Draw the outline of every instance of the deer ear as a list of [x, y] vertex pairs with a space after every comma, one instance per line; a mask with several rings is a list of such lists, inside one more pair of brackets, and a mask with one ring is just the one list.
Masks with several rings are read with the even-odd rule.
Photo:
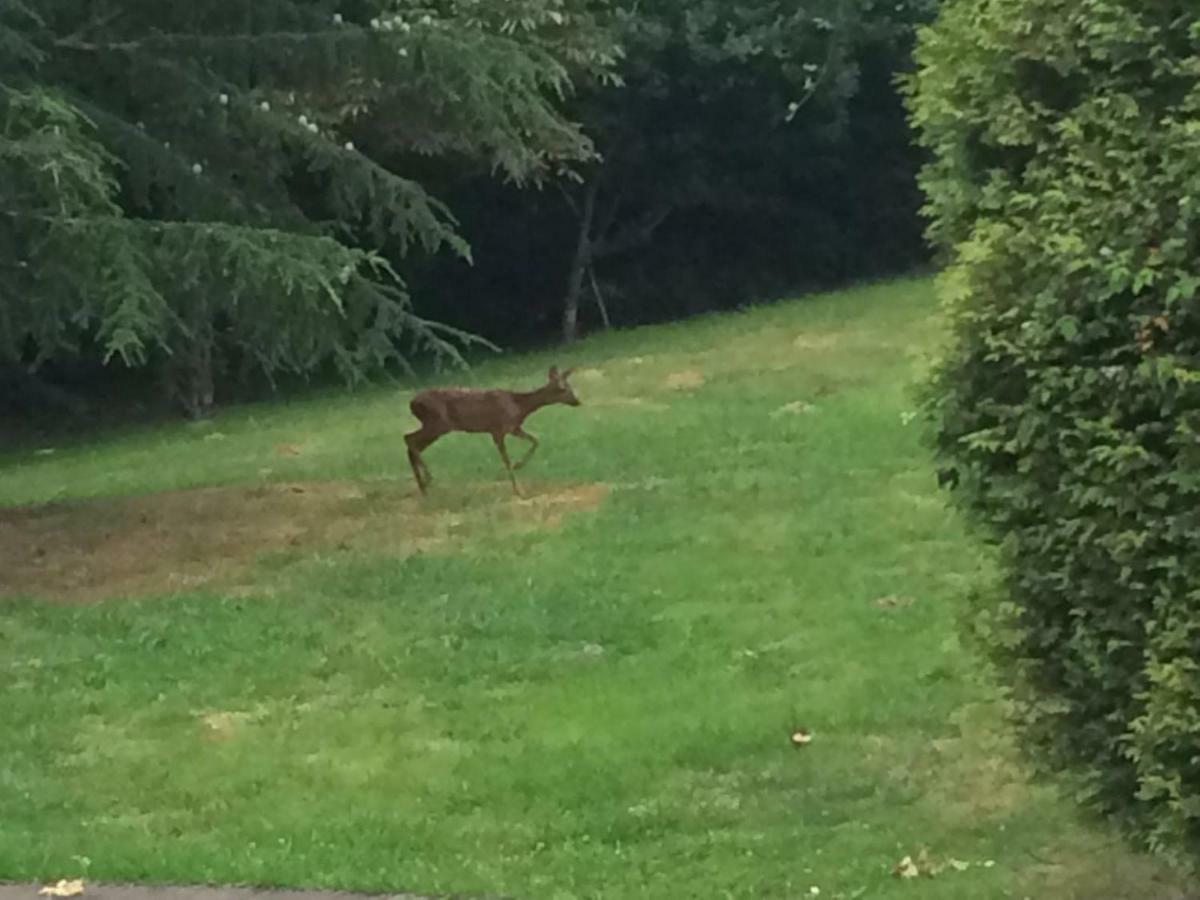
[[551, 382], [558, 382], [560, 379], [560, 375], [557, 366], [552, 366], [549, 370], [548, 377]]

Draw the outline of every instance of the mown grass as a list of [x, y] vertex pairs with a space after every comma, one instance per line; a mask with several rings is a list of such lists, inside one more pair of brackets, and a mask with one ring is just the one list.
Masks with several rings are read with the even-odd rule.
[[[428, 453], [437, 482], [427, 501], [415, 498], [400, 439], [410, 422], [404, 397], [391, 390], [228, 412], [208, 425], [154, 428], [51, 454], [0, 459], [0, 506], [59, 503], [49, 509], [0, 512], [0, 539], [44, 555], [0, 605], [0, 880], [82, 875], [102, 881], [219, 882], [543, 897], [780, 897], [869, 898], [1163, 898], [1183, 896], [1182, 882], [1125, 847], [1017, 765], [988, 676], [957, 636], [968, 591], [989, 578], [988, 561], [940, 499], [914, 423], [909, 386], [938, 331], [931, 283], [912, 280], [697, 322], [596, 338], [570, 354], [583, 407], [545, 411], [531, 424], [544, 446], [523, 478], [533, 500], [514, 502], [486, 438], [451, 436]], [[134, 563], [143, 594], [83, 604], [47, 602], [36, 594], [106, 594], [104, 555], [119, 545]], [[552, 359], [526, 356], [483, 365], [470, 381], [533, 386]], [[893, 864], [925, 847], [933, 859], [969, 864], [910, 882], [891, 874]], [[295, 494], [256, 531], [264, 491]], [[226, 528], [239, 551], [213, 551], [212, 531]], [[812, 730], [813, 744], [797, 751], [788, 736], [797, 725]], [[189, 520], [203, 525], [194, 541], [178, 536]]]

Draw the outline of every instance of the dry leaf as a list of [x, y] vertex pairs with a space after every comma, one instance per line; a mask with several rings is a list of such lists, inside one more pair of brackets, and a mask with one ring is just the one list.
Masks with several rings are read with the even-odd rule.
[[893, 874], [904, 879], [913, 879], [919, 877], [920, 873], [919, 869], [910, 856], [906, 856], [898, 863], [893, 868]]
[[956, 859], [950, 859], [947, 864], [955, 870], [959, 872], [963, 872], [970, 868], [970, 863], [968, 862]]
[[877, 607], [883, 609], [906, 608], [914, 604], [914, 599], [909, 597], [903, 597], [890, 595], [878, 599], [873, 603]]
[[935, 877], [945, 870], [945, 864], [933, 861], [926, 848], [922, 848], [917, 857], [916, 865], [920, 872], [930, 877]]
[[277, 445], [274, 449], [275, 456], [288, 456], [294, 457], [302, 455], [302, 449], [300, 445], [292, 443], [285, 443]]
[[60, 880], [56, 883], [52, 885], [47, 885], [40, 889], [39, 894], [45, 896], [60, 897], [64, 898], [69, 897], [74, 897], [80, 895], [84, 892], [84, 882], [80, 879], [73, 880]]
[[791, 738], [792, 744], [797, 747], [801, 747], [809, 745], [813, 739], [812, 733], [804, 729], [798, 729], [792, 733]]

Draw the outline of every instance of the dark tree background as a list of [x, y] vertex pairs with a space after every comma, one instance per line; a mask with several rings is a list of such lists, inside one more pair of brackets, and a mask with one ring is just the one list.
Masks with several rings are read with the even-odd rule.
[[570, 106], [602, 157], [580, 168], [583, 183], [521, 189], [460, 170], [434, 175], [475, 248], [472, 268], [446, 258], [427, 260], [412, 277], [423, 313], [513, 346], [544, 342], [613, 324], [626, 328], [909, 270], [927, 261], [915, 175], [919, 163], [895, 80], [909, 65], [913, 27], [932, 16], [933, 4], [815, 3], [811, 4], [678, 2], [655, 4], [652, 14], [631, 1], [622, 28], [622, 88], [585, 89]]
[[183, 5], [105, 0], [0, 0], [0, 406], [7, 414], [126, 413], [128, 399], [203, 416], [218, 402], [334, 375], [353, 382], [397, 367], [461, 362], [473, 339], [508, 348], [577, 337], [595, 328], [661, 321], [909, 269], [923, 260], [913, 150], [894, 80], [908, 65], [913, 27], [930, 16], [934, 1], [778, 0], [345, 0], [196, 1]]

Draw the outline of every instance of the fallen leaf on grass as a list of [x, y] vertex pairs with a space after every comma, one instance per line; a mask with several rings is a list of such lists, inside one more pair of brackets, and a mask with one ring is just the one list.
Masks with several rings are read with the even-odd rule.
[[811, 733], [805, 729], [797, 729], [792, 733], [791, 738], [793, 746], [798, 747], [803, 747], [811, 744], [813, 737]]
[[913, 879], [919, 877], [921, 873], [917, 866], [910, 856], [906, 856], [898, 863], [893, 868], [893, 874], [904, 879]]
[[931, 858], [926, 848], [922, 848], [918, 855], [916, 862], [917, 868], [924, 874], [930, 877], [936, 877], [946, 868], [944, 863], [936, 862]]
[[906, 608], [912, 606], [915, 602], [914, 598], [889, 595], [878, 599], [874, 601], [874, 605], [881, 609], [887, 609]]
[[914, 860], [912, 856], [906, 856], [892, 868], [893, 874], [903, 879], [913, 879], [921, 876], [936, 877], [949, 868], [962, 873], [971, 867], [971, 863], [952, 858], [943, 861], [935, 860], [926, 848], [922, 848]]
[[302, 449], [300, 445], [291, 443], [286, 443], [278, 445], [274, 449], [275, 456], [291, 456], [293, 457], [302, 455]]
[[59, 880], [56, 884], [43, 886], [39, 891], [39, 895], [65, 898], [81, 895], [84, 891], [84, 882], [80, 879], [72, 880]]

